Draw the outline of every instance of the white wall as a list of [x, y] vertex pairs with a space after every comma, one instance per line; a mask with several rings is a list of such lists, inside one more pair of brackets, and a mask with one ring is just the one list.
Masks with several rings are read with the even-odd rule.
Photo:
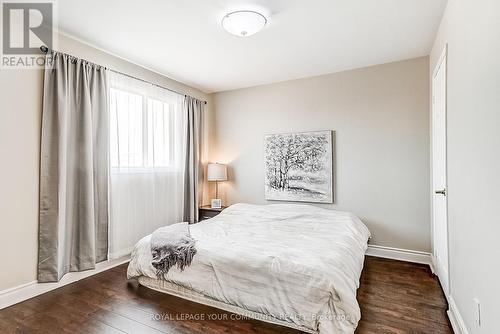
[[[469, 1], [461, 0], [449, 0], [431, 55], [431, 71], [433, 70], [446, 42], [448, 46], [448, 89], [447, 93], [448, 157], [448, 193], [450, 280], [451, 294], [470, 333], [499, 333], [500, 297], [500, 287], [498, 283], [500, 275], [500, 212], [498, 208], [500, 201], [500, 18], [500, 2], [496, 0]], [[475, 321], [473, 297], [481, 302], [482, 324], [479, 328]]]
[[35, 280], [35, 271], [37, 263], [38, 217], [38, 182], [40, 147], [40, 130], [43, 76], [41, 71], [27, 70], [0, 70], [0, 155], [1, 159], [0, 171], [0, 264], [2, 268], [0, 276], [0, 290]]
[[324, 206], [354, 212], [367, 224], [373, 235], [372, 244], [423, 251], [430, 251], [429, 126], [429, 88], [428, 57], [415, 59], [316, 77], [219, 93], [215, 93], [213, 97], [215, 112], [214, 146], [211, 151], [211, 160], [230, 164], [230, 181], [221, 184], [222, 197], [228, 205], [237, 202], [265, 203], [264, 188], [263, 135], [274, 133], [331, 129], [336, 131], [336, 175], [335, 204]]
[[[36, 272], [38, 252], [38, 212], [39, 156], [43, 79], [42, 70], [0, 70], [0, 156], [2, 161], [0, 169], [0, 263], [1, 267], [0, 282], [0, 291], [36, 280]], [[182, 92], [207, 101], [207, 123], [211, 123], [211, 96], [197, 90], [108, 54], [65, 36], [59, 36], [58, 50], [74, 55]]]

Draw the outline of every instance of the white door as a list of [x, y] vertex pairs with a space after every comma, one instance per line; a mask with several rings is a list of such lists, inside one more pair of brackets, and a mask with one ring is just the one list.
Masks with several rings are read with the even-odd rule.
[[433, 73], [432, 88], [432, 158], [433, 212], [433, 237], [435, 269], [444, 291], [447, 296], [449, 292], [448, 259], [448, 234], [447, 199], [447, 180], [446, 141], [446, 65], [447, 51], [446, 47]]

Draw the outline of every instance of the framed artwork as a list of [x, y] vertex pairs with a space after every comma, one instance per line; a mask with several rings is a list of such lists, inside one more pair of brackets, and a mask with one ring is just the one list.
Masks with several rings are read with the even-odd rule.
[[275, 200], [326, 203], [333, 203], [333, 131], [323, 131], [277, 134], [265, 135], [265, 154], [265, 196], [267, 200]]
[[222, 208], [222, 200], [220, 199], [212, 199], [211, 202], [211, 208], [218, 208], [218, 209]]

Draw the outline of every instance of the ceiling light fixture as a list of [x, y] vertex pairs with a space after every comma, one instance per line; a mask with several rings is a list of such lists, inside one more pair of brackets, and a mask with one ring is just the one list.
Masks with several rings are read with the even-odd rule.
[[266, 17], [258, 12], [246, 10], [241, 10], [239, 11], [231, 12], [223, 17], [222, 22], [222, 27], [227, 31], [232, 34], [237, 36], [244, 37], [250, 36], [256, 33], [262, 29], [266, 25], [267, 21]]

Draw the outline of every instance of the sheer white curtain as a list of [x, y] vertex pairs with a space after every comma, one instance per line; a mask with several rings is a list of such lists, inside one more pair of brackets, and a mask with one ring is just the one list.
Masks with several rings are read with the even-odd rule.
[[186, 123], [186, 118], [182, 110], [183, 96], [158, 87], [123, 75], [108, 71], [109, 81], [110, 127], [110, 203], [109, 258], [116, 258], [129, 253], [136, 242], [159, 227], [182, 221], [183, 216], [184, 176], [184, 155], [185, 139], [184, 130]]

